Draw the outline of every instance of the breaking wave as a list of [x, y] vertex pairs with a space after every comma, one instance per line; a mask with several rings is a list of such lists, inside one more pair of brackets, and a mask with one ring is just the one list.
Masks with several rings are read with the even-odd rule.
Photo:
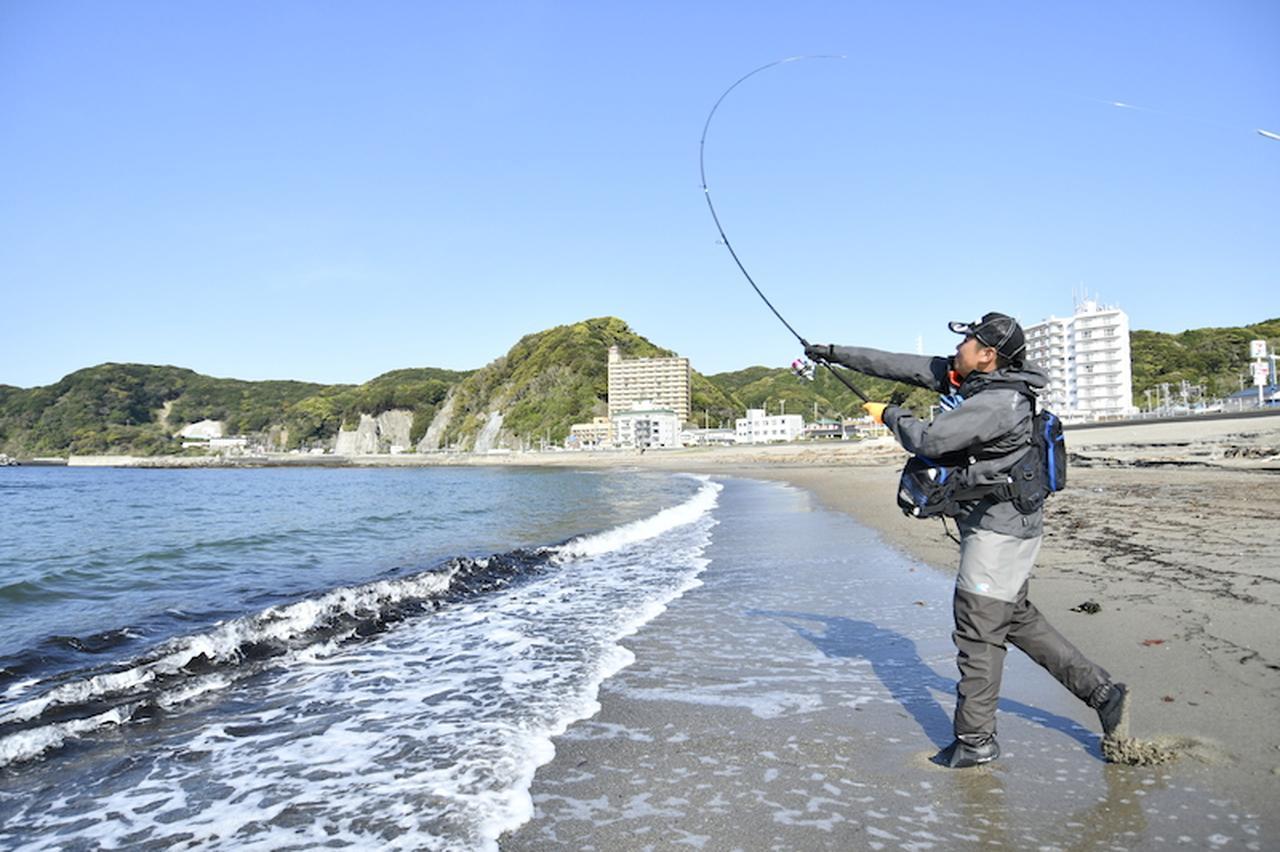
[[[696, 521], [714, 507], [720, 487], [701, 476], [703, 485], [688, 501], [641, 520], [553, 546], [516, 550], [481, 558], [459, 556], [419, 574], [342, 588], [218, 623], [206, 631], [171, 639], [123, 662], [76, 669], [49, 677], [14, 680], [0, 698], [0, 767], [36, 758], [76, 738], [102, 728], [155, 716], [265, 670], [318, 659], [344, 646], [384, 632], [400, 622], [434, 612], [454, 602], [482, 596], [575, 561], [610, 554]], [[125, 628], [85, 640], [59, 636], [60, 641], [80, 651], [98, 653], [141, 637]], [[11, 678], [25, 666], [5, 666]]]

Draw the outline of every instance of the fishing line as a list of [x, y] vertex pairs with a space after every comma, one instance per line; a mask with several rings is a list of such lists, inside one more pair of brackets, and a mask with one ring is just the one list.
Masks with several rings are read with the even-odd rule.
[[[759, 67], [741, 77], [723, 92], [712, 107], [705, 122], [699, 146], [699, 162], [702, 187], [709, 211], [720, 236], [720, 241], [728, 251], [742, 274], [762, 301], [803, 347], [808, 347], [808, 343], [778, 311], [758, 286], [735, 251], [722, 226], [713, 203], [707, 182], [705, 164], [705, 145], [709, 127], [720, 105], [732, 91], [752, 76], [779, 65], [809, 59], [845, 59], [843, 55], [802, 55], [781, 59]], [[857, 388], [840, 372], [824, 359], [817, 359], [843, 384], [864, 402], [870, 402], [869, 397]]]
[[[1087, 96], [1069, 95], [1067, 97], [1104, 105], [1121, 110], [1147, 113], [1171, 120], [1200, 125], [1243, 135], [1244, 125], [1234, 125], [1193, 115], [1131, 103], [1119, 100], [1106, 100]], [[1261, 128], [1254, 128], [1255, 133], [1265, 138], [1280, 141], [1280, 134]]]

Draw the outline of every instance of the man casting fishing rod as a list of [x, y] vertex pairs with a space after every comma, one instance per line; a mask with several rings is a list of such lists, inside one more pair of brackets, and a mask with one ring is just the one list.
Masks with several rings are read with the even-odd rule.
[[[935, 460], [958, 456], [964, 462], [953, 466], [961, 487], [947, 475], [940, 481], [912, 480], [922, 487], [903, 490], [909, 495], [946, 493], [941, 505], [927, 508], [956, 518], [960, 531], [961, 557], [953, 604], [959, 671], [954, 741], [934, 759], [955, 769], [993, 761], [1000, 755], [994, 722], [1007, 641], [1021, 649], [1098, 712], [1105, 736], [1124, 735], [1127, 713], [1128, 690], [1064, 639], [1027, 599], [1028, 579], [1042, 540], [1044, 483], [1057, 490], [1051, 476], [1029, 478], [1028, 449], [1034, 447], [1035, 391], [1047, 384], [1044, 373], [1024, 361], [1025, 337], [1014, 318], [991, 312], [975, 323], [951, 323], [952, 330], [965, 336], [952, 358], [895, 354], [869, 348], [808, 345], [765, 296], [734, 250], [717, 215], [708, 184], [705, 157], [708, 132], [716, 112], [731, 92], [750, 78], [769, 69], [807, 59], [839, 59], [834, 56], [794, 56], [760, 66], [737, 80], [720, 95], [707, 116], [699, 145], [699, 165], [704, 196], [721, 241], [756, 294], [805, 349], [806, 357], [826, 364], [837, 378], [865, 403], [868, 413], [889, 427], [902, 446], [915, 455], [915, 472], [940, 472]], [[933, 389], [944, 395], [943, 412], [926, 424], [898, 406], [874, 403], [831, 365], [839, 364], [868, 374]]]
[[996, 738], [996, 712], [1007, 642], [1022, 650], [1098, 713], [1104, 736], [1123, 735], [1127, 714], [1128, 690], [1058, 633], [1028, 599], [1029, 577], [1043, 538], [1042, 492], [1036, 501], [1020, 498], [1008, 483], [1033, 442], [1034, 392], [1047, 384], [1045, 373], [1025, 359], [1024, 331], [1012, 317], [988, 312], [979, 322], [950, 324], [951, 331], [964, 335], [951, 358], [897, 354], [869, 348], [805, 344], [806, 357], [875, 376], [931, 389], [943, 394], [943, 410], [929, 423], [898, 406], [868, 401], [863, 408], [877, 421], [883, 423], [907, 451], [926, 460], [963, 459], [953, 471], [963, 480], [940, 513], [954, 517], [960, 532], [960, 562], [953, 601], [959, 679], [954, 720], [955, 740], [934, 758], [952, 769], [992, 762], [1001, 754]]

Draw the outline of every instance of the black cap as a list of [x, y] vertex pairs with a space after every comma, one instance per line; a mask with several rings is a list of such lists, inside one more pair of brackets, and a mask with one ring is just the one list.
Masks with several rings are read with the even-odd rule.
[[982, 345], [996, 349], [998, 353], [1012, 363], [1021, 363], [1025, 350], [1025, 337], [1022, 329], [1014, 318], [1000, 313], [991, 312], [983, 315], [980, 321], [968, 323], [960, 322], [949, 322], [949, 329], [956, 333], [975, 337]]

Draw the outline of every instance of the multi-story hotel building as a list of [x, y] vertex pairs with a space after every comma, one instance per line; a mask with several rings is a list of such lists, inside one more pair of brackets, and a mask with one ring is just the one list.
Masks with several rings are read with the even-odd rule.
[[1027, 358], [1042, 368], [1049, 376], [1049, 384], [1042, 396], [1043, 404], [1065, 419], [1086, 420], [1126, 416], [1136, 412], [1132, 399], [1132, 373], [1128, 316], [1119, 308], [1099, 305], [1094, 299], [1078, 302], [1071, 318], [1051, 317], [1039, 323], [1026, 326]]
[[654, 407], [674, 411], [680, 424], [690, 419], [691, 399], [691, 367], [688, 359], [681, 357], [623, 359], [616, 344], [608, 351], [608, 406], [611, 419], [641, 403]]

